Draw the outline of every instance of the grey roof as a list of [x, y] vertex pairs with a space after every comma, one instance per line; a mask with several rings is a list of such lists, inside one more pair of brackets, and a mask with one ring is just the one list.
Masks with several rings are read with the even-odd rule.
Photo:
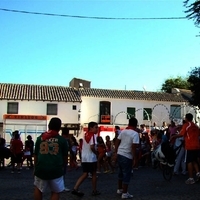
[[81, 102], [81, 99], [80, 94], [77, 89], [68, 87], [58, 86], [50, 86], [38, 85], [18, 84], [14, 84], [0, 83], [0, 99], [13, 100], [27, 100], [44, 101], [48, 101], [75, 102]]
[[27, 84], [18, 84], [0, 83], [0, 99], [11, 100], [31, 100], [40, 101], [75, 102], [81, 102], [81, 96], [84, 97], [108, 98], [117, 99], [143, 100], [154, 101], [162, 101], [179, 102], [183, 102], [188, 101], [184, 94], [180, 93], [175, 93], [153, 92], [149, 92], [129, 90], [118, 90], [106, 89], [84, 88], [76, 89], [76, 88], [60, 86], [33, 85]]

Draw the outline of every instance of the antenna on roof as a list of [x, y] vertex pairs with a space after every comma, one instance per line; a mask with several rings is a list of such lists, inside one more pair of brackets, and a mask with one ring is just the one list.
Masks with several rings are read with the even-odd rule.
[[125, 86], [125, 91], [126, 89], [126, 84]]
[[145, 93], [146, 91], [146, 86], [144, 84], [143, 89]]

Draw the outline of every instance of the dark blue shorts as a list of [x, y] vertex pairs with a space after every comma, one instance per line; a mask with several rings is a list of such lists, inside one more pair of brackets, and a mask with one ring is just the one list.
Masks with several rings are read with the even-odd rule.
[[186, 150], [186, 163], [197, 162], [198, 162], [199, 152], [199, 150]]
[[88, 172], [86, 173], [90, 172], [90, 173], [98, 171], [97, 170], [97, 162], [83, 162], [82, 165], [83, 172]]
[[118, 154], [117, 157], [119, 170], [118, 175], [118, 179], [121, 180], [122, 180], [123, 184], [129, 184], [131, 178], [131, 174], [133, 161], [132, 159], [129, 159], [126, 157]]

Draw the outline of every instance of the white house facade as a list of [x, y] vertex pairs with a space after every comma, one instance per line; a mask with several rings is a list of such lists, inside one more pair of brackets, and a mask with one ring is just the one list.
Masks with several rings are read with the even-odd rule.
[[29, 85], [15, 84], [0, 84], [0, 125], [0, 134], [5, 137], [7, 141], [10, 141], [11, 135], [14, 130], [19, 130], [21, 134], [23, 141], [26, 139], [26, 136], [32, 134], [33, 139], [46, 130], [49, 120], [53, 117], [57, 117], [61, 118], [63, 126], [67, 126], [70, 130], [77, 131], [79, 130], [79, 113], [81, 105], [81, 99], [76, 89], [68, 87], [52, 86]]
[[[161, 126], [163, 121], [169, 123], [171, 119], [182, 120], [184, 116], [188, 111], [195, 115], [198, 115], [195, 109], [188, 105], [188, 96], [184, 95], [185, 91], [181, 92], [176, 90], [172, 93], [139, 91], [129, 90], [122, 90], [100, 89], [90, 88], [90, 81], [87, 88], [81, 83], [81, 87], [77, 88], [72, 85], [70, 87], [58, 86], [48, 86], [20, 84], [14, 84], [4, 83], [0, 84], [0, 134], [9, 141], [12, 133], [16, 129], [23, 133], [22, 137], [24, 141], [28, 134], [32, 134], [34, 139], [39, 134], [47, 129], [48, 122], [53, 117], [57, 117], [61, 118], [63, 125], [68, 127], [73, 134], [77, 135], [83, 132], [83, 128], [86, 127], [88, 122], [93, 121], [97, 122], [102, 127], [113, 127], [116, 125], [123, 126], [127, 125], [128, 120], [131, 116], [135, 116], [138, 120], [139, 124], [145, 124], [150, 127], [156, 121], [158, 126]], [[77, 86], [82, 79], [77, 79], [76, 81], [72, 81], [69, 83], [76, 83]], [[88, 83], [84, 79], [83, 83]]]
[[145, 124], [151, 126], [156, 121], [158, 126], [161, 126], [164, 121], [168, 123], [172, 120], [182, 120], [187, 112], [190, 112], [195, 115], [195, 109], [188, 105], [188, 99], [187, 101], [181, 93], [170, 93], [170, 94], [162, 92], [149, 92], [137, 91], [115, 90], [100, 89], [88, 88], [81, 88], [80, 91], [82, 101], [81, 106], [81, 124], [86, 124], [90, 121], [95, 121], [100, 124], [115, 125], [127, 125], [128, 120], [131, 116], [135, 116], [140, 124]]

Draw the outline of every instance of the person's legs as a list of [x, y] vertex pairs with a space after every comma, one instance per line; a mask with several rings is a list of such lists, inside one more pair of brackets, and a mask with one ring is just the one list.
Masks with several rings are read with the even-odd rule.
[[61, 193], [57, 193], [53, 192], [51, 194], [51, 200], [59, 200], [60, 194]]
[[93, 191], [96, 191], [97, 182], [97, 178], [96, 171], [92, 172], [92, 187]]
[[186, 153], [186, 160], [188, 171], [189, 178], [184, 182], [187, 184], [194, 184], [195, 182], [194, 178], [193, 177], [193, 172], [194, 168], [193, 164], [194, 160], [194, 151], [192, 150], [187, 150]]
[[179, 171], [182, 160], [182, 156], [180, 151], [176, 158], [175, 163], [174, 170], [174, 174], [179, 174]]
[[121, 161], [118, 157], [118, 193], [122, 192], [122, 183], [123, 175], [122, 170]]
[[193, 162], [193, 166], [195, 170], [196, 173], [200, 172], [199, 171], [199, 167], [197, 162]]
[[120, 155], [118, 155], [119, 172], [118, 177], [118, 190], [122, 189], [124, 194], [127, 194], [128, 190], [128, 184], [130, 180], [132, 167], [132, 162], [133, 162], [132, 160]]
[[188, 172], [189, 178], [193, 178], [193, 166], [192, 162], [188, 163], [187, 164]]
[[122, 185], [123, 193], [127, 193], [128, 191], [128, 184], [123, 183]]
[[74, 187], [75, 190], [78, 190], [79, 187], [82, 183], [87, 177], [88, 173], [86, 172], [84, 172], [79, 178], [76, 183]]
[[48, 183], [46, 180], [43, 180], [35, 176], [34, 179], [34, 187], [35, 185], [34, 192], [34, 200], [42, 200], [43, 192], [46, 190]]
[[11, 171], [13, 174], [15, 167], [15, 157], [12, 153], [11, 157], [11, 161], [12, 171]]
[[34, 192], [34, 200], [42, 200], [42, 193], [35, 185]]

